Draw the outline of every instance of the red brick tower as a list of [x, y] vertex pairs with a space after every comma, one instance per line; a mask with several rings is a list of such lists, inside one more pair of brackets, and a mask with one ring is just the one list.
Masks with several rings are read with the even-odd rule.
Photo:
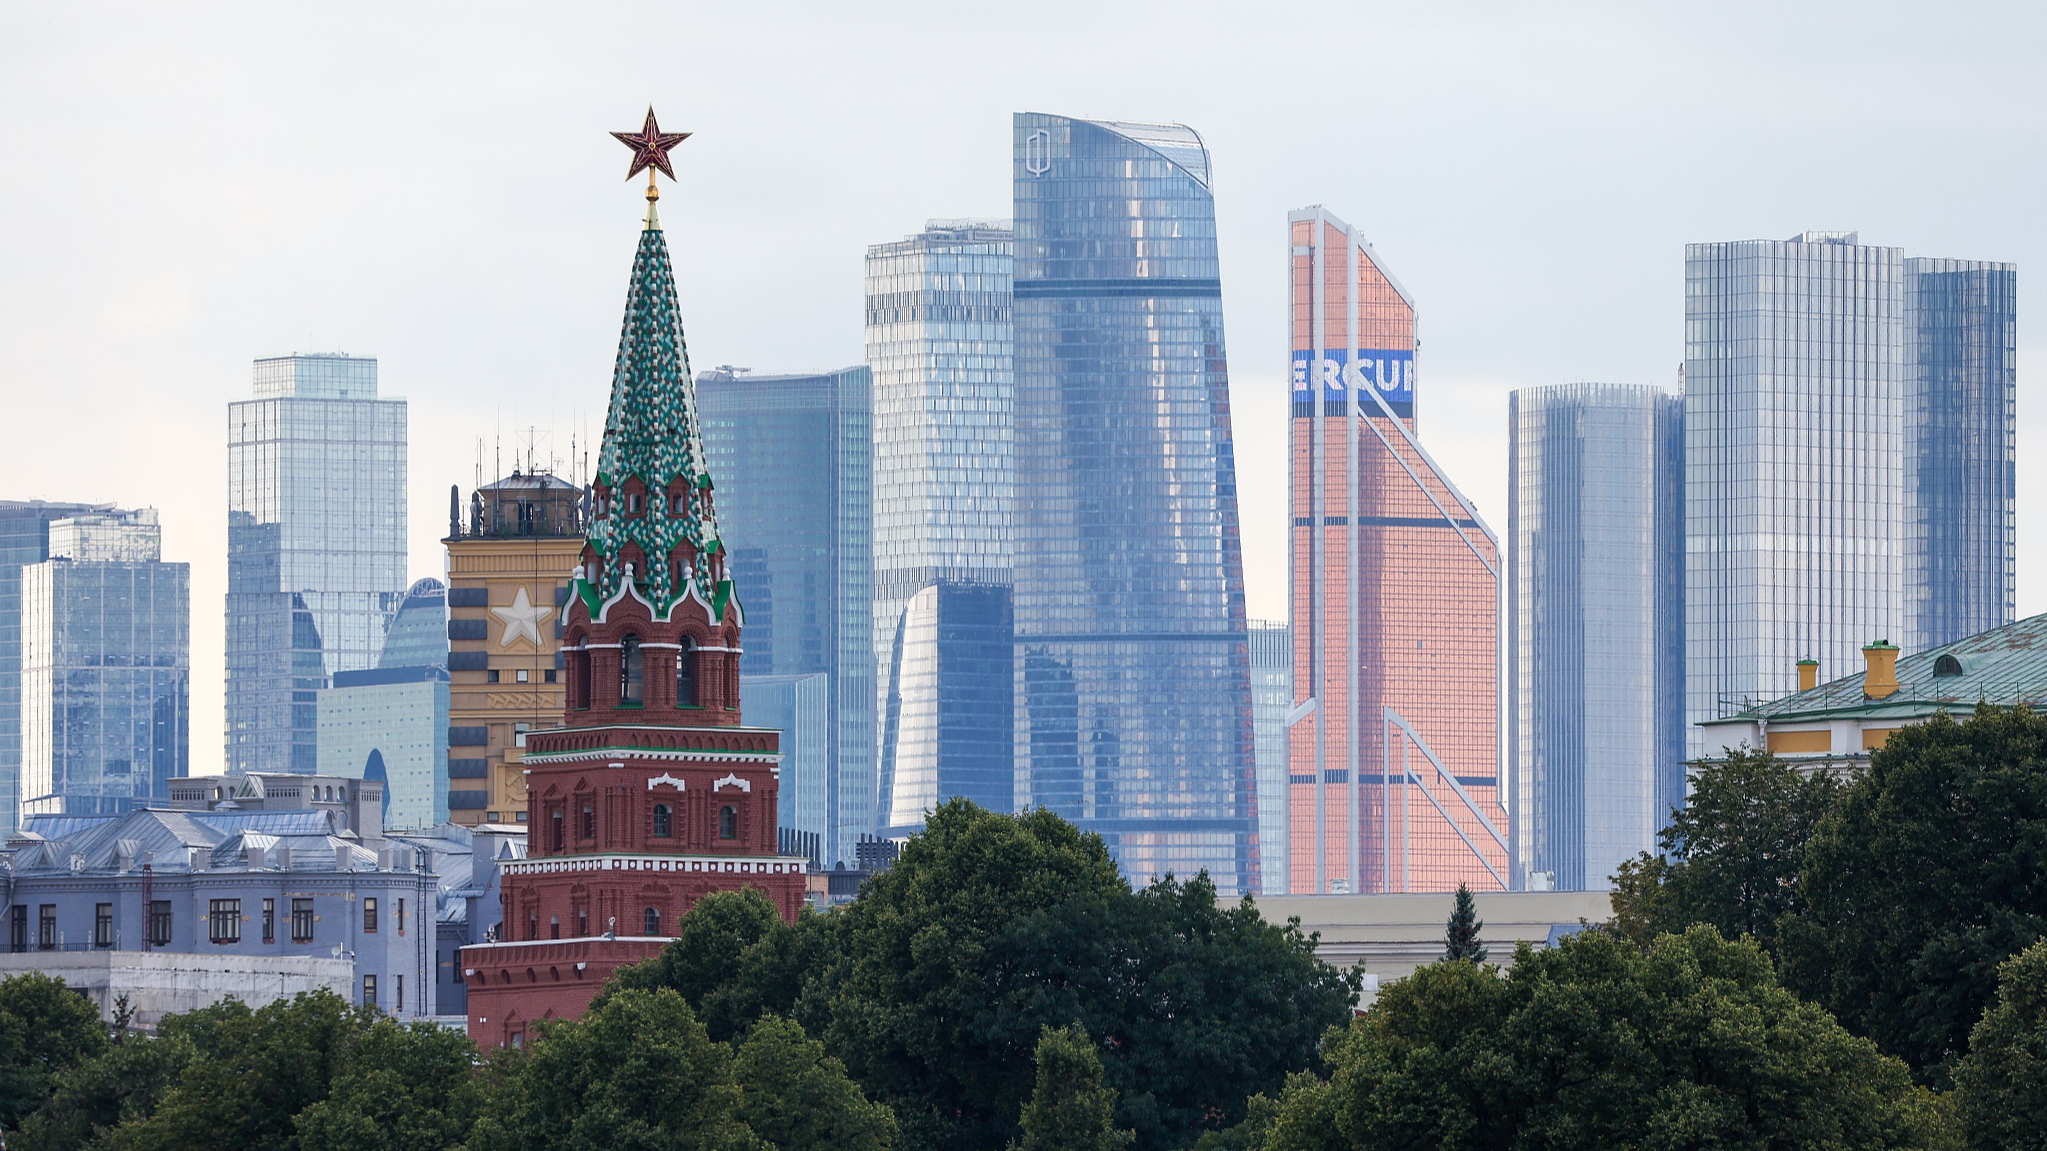
[[[591, 508], [590, 536], [572, 580], [563, 634], [567, 707], [563, 727], [530, 733], [526, 747], [529, 857], [503, 865], [501, 941], [464, 948], [462, 965], [469, 992], [469, 1034], [481, 1047], [521, 1041], [533, 1020], [579, 1015], [616, 968], [653, 956], [669, 941], [675, 919], [707, 892], [759, 887], [793, 920], [803, 899], [805, 860], [777, 855], [778, 732], [742, 726], [739, 691], [741, 609], [724, 565], [667, 247], [652, 203], [657, 197], [650, 172], [648, 216], [636, 255]], [[668, 170], [664, 150], [682, 137], [659, 135], [651, 114], [634, 163]]]

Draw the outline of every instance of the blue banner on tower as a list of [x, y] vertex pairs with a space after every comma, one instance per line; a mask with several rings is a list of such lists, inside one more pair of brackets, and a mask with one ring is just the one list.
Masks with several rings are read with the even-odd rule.
[[1319, 351], [1297, 350], [1293, 353], [1292, 381], [1293, 401], [1297, 407], [1312, 403], [1315, 381], [1320, 379], [1323, 402], [1342, 404], [1349, 384], [1359, 384], [1359, 405], [1367, 415], [1379, 414], [1362, 386], [1368, 384], [1379, 392], [1400, 417], [1411, 416], [1414, 397], [1413, 352], [1409, 350], [1358, 349], [1354, 356], [1339, 348]]

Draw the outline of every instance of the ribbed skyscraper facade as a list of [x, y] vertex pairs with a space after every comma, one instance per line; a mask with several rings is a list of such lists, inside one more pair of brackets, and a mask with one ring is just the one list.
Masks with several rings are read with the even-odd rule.
[[1911, 627], [1907, 651], [1920, 651], [2001, 626], [2014, 619], [2016, 592], [2016, 268], [2013, 264], [1949, 259], [1907, 258], [1904, 262], [1907, 353], [1904, 478], [1908, 543], [1906, 580]]
[[873, 380], [874, 643], [881, 723], [879, 826], [897, 835], [917, 828], [930, 807], [960, 795], [999, 812], [1014, 807], [1012, 631], [1013, 363], [1013, 234], [1008, 221], [932, 220], [921, 234], [869, 248], [866, 263], [866, 349]]
[[1255, 739], [1256, 785], [1261, 886], [1263, 892], [1280, 893], [1288, 892], [1288, 807], [1289, 779], [1287, 717], [1292, 704], [1291, 685], [1292, 648], [1286, 623], [1253, 619], [1249, 623]]
[[1291, 591], [1294, 707], [1290, 710], [1290, 886], [1295, 893], [1445, 891], [1464, 883], [1476, 889], [1505, 889], [1511, 878], [1497, 744], [1499, 549], [1494, 535], [1417, 439], [1416, 305], [1355, 230], [1320, 207], [1291, 212]]
[[825, 813], [823, 849], [827, 860], [851, 859], [857, 838], [874, 828], [875, 690], [872, 634], [871, 477], [871, 376], [866, 366], [816, 374], [758, 375], [727, 368], [707, 370], [695, 378], [695, 395], [709, 471], [720, 479], [718, 507], [730, 572], [743, 606], [747, 639], [740, 669], [744, 675], [829, 675], [830, 714], [822, 806]]
[[21, 814], [118, 814], [169, 796], [166, 780], [189, 773], [190, 565], [161, 562], [157, 511], [98, 509], [49, 523], [49, 559], [20, 568], [22, 766], [18, 793]]
[[1015, 637], [1021, 796], [1102, 835], [1134, 883], [1168, 872], [1189, 877], [1205, 867], [1223, 892], [1256, 889], [1253, 725], [1234, 459], [1209, 154], [1197, 133], [1184, 126], [1088, 121], [1037, 112], [1014, 117], [1015, 331]]
[[335, 672], [375, 668], [389, 622], [407, 587], [407, 408], [404, 399], [379, 397], [376, 359], [323, 353], [255, 361], [255, 398], [229, 404], [229, 578], [227, 603], [226, 760], [229, 770], [312, 773], [317, 765], [317, 695]]
[[1655, 834], [1683, 799], [1683, 421], [1681, 396], [1654, 386], [1585, 383], [1520, 389], [1510, 394], [1508, 670], [1508, 761], [1515, 781], [1516, 867], [1527, 887], [1573, 890], [1604, 889], [1621, 862], [1655, 847]]

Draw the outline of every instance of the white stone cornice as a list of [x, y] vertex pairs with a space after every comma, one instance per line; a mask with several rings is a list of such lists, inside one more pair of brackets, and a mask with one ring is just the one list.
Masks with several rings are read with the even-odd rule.
[[742, 791], [750, 794], [751, 788], [751, 782], [740, 778], [735, 774], [730, 774], [715, 781], [713, 785], [714, 792], [731, 787], [736, 787]]
[[669, 785], [680, 791], [686, 790], [684, 780], [668, 773], [651, 778], [646, 781], [647, 789], [651, 791], [658, 785]]
[[530, 752], [521, 758], [524, 764], [564, 764], [591, 761], [609, 761], [622, 758], [663, 762], [698, 763], [736, 763], [778, 765], [782, 757], [781, 753], [703, 750], [699, 749], [663, 749], [607, 747], [539, 754]]
[[504, 875], [533, 875], [619, 872], [662, 875], [749, 875], [753, 876], [803, 874], [807, 872], [808, 860], [802, 857], [739, 857], [700, 855], [599, 854], [502, 861], [499, 866]]

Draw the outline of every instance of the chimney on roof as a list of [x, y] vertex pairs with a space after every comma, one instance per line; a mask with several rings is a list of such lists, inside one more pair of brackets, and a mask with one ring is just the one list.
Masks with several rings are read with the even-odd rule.
[[1868, 699], [1884, 699], [1896, 693], [1900, 687], [1896, 677], [1896, 662], [1900, 650], [1885, 638], [1865, 646], [1862, 650], [1866, 661], [1864, 696]]
[[1812, 689], [1817, 686], [1817, 678], [1819, 665], [1817, 661], [1808, 656], [1796, 662], [1797, 670], [1798, 690], [1802, 692]]

